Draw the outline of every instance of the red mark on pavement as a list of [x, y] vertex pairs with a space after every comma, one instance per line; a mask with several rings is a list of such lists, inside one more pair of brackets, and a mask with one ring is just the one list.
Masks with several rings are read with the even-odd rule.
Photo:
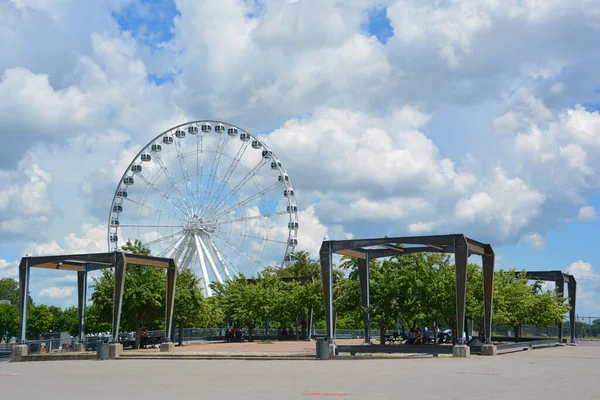
[[6, 374], [0, 374], [0, 376], [17, 376], [21, 374], [18, 373], [10, 373]]
[[306, 393], [302, 394], [302, 396], [319, 397], [345, 397], [350, 395], [351, 394], [343, 393], [327, 393], [309, 392], [311, 393]]

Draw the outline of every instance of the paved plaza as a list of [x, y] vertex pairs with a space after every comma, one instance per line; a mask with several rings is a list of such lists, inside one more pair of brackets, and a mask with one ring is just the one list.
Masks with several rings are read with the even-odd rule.
[[137, 360], [0, 363], [0, 391], [3, 399], [143, 399], [187, 398], [226, 399], [298, 399], [332, 397], [363, 399], [396, 399], [400, 398], [437, 399], [512, 399], [553, 399], [596, 398], [598, 385], [597, 371], [600, 364], [600, 342], [585, 342], [576, 347], [569, 346], [512, 353], [494, 357], [473, 356], [468, 359], [436, 358], [370, 360], [366, 359], [322, 361], [316, 360], [269, 361], [247, 360]]

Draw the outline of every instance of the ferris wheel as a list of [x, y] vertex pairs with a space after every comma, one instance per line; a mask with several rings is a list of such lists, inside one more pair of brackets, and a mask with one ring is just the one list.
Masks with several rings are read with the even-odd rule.
[[138, 240], [156, 256], [173, 258], [179, 267], [188, 267], [197, 271], [202, 279], [201, 288], [206, 297], [213, 295], [208, 282], [215, 281], [222, 282], [240, 272], [250, 276], [265, 265], [281, 264], [293, 261], [293, 254], [298, 242], [298, 210], [295, 193], [285, 168], [274, 153], [261, 139], [233, 125], [217, 121], [194, 121], [173, 127], [155, 137], [130, 162], [117, 186], [110, 209], [108, 228], [108, 245], [110, 251], [119, 251], [128, 240]]

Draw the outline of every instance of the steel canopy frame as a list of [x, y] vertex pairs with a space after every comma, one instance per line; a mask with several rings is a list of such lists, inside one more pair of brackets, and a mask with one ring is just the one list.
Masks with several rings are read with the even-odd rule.
[[[347, 240], [331, 240], [323, 241], [320, 251], [320, 258], [328, 339], [333, 343], [335, 339], [335, 333], [333, 327], [333, 253], [358, 258], [358, 266], [362, 306], [364, 310], [369, 307], [369, 259], [396, 256], [415, 253], [454, 253], [456, 270], [456, 320], [459, 328], [454, 327], [455, 332], [463, 332], [462, 326], [465, 319], [466, 290], [468, 257], [472, 254], [482, 256], [482, 262], [484, 294], [484, 308], [485, 344], [491, 344], [492, 312], [495, 256], [491, 245], [481, 243], [469, 238], [462, 234], [451, 234], [447, 235], [400, 237]], [[366, 342], [370, 341], [370, 318], [368, 312], [363, 311], [363, 317]], [[464, 333], [457, 337], [459, 345], [465, 345]], [[398, 245], [410, 245], [410, 247], [402, 247]]]
[[[534, 280], [551, 281], [555, 283], [555, 289], [561, 296], [564, 295], [564, 285], [567, 284], [568, 292], [568, 299], [570, 307], [569, 315], [570, 313], [570, 339], [571, 343], [575, 343], [575, 326], [576, 314], [575, 310], [576, 304], [576, 281], [573, 275], [567, 274], [557, 270], [551, 271], [524, 271], [528, 280]], [[562, 342], [563, 336], [563, 322], [558, 323], [559, 341]], [[522, 272], [516, 272], [517, 275]]]
[[78, 302], [79, 342], [83, 343], [85, 336], [85, 308], [87, 296], [87, 272], [114, 267], [115, 273], [112, 331], [112, 341], [118, 343], [118, 339], [126, 269], [129, 265], [149, 266], [167, 269], [167, 288], [165, 320], [165, 332], [167, 339], [171, 342], [171, 332], [175, 294], [175, 287], [177, 272], [175, 261], [171, 258], [166, 258], [138, 255], [121, 252], [110, 252], [102, 253], [30, 257], [22, 257], [19, 267], [19, 289], [20, 343], [24, 344], [26, 340], [27, 312], [30, 274], [30, 268], [40, 268], [60, 270], [76, 271], [78, 276]]

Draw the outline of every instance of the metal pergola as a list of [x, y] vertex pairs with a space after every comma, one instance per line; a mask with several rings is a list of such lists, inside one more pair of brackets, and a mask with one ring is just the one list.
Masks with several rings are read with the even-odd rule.
[[30, 272], [30, 268], [40, 268], [73, 271], [77, 272], [78, 282], [78, 300], [79, 342], [83, 344], [85, 337], [85, 314], [87, 294], [87, 273], [91, 271], [113, 268], [115, 273], [112, 331], [112, 342], [118, 342], [118, 338], [126, 270], [128, 266], [149, 266], [167, 269], [167, 275], [165, 325], [165, 333], [168, 341], [171, 342], [171, 334], [177, 270], [174, 260], [170, 258], [153, 257], [121, 252], [110, 252], [102, 253], [30, 257], [22, 257], [19, 267], [19, 300], [20, 322], [20, 341], [23, 345], [26, 340], [27, 312]]
[[[456, 289], [456, 319], [458, 327], [455, 327], [458, 345], [465, 345], [466, 341], [462, 327], [465, 319], [465, 311], [468, 257], [472, 255], [478, 255], [482, 257], [482, 263], [484, 294], [484, 310], [485, 344], [491, 343], [493, 293], [495, 256], [491, 245], [482, 243], [469, 238], [462, 234], [451, 234], [447, 235], [360, 239], [356, 240], [331, 240], [323, 241], [320, 251], [320, 255], [327, 330], [327, 336], [331, 342], [335, 342], [335, 334], [333, 324], [333, 282], [332, 278], [333, 264], [333, 253], [358, 258], [358, 266], [362, 307], [365, 311], [370, 305], [369, 296], [369, 260], [415, 253], [453, 253], [455, 257]], [[363, 311], [363, 317], [366, 342], [370, 337], [370, 318], [368, 312]]]
[[[570, 314], [570, 339], [571, 343], [575, 343], [576, 299], [576, 281], [573, 275], [567, 274], [557, 270], [552, 271], [524, 271], [528, 280], [534, 280], [550, 281], [555, 283], [556, 290], [562, 297], [564, 294], [564, 288], [566, 282], [568, 291], [568, 300], [570, 307], [569, 316]], [[558, 323], [559, 341], [562, 342], [563, 336], [563, 322]], [[516, 272], [517, 276], [521, 272]]]

